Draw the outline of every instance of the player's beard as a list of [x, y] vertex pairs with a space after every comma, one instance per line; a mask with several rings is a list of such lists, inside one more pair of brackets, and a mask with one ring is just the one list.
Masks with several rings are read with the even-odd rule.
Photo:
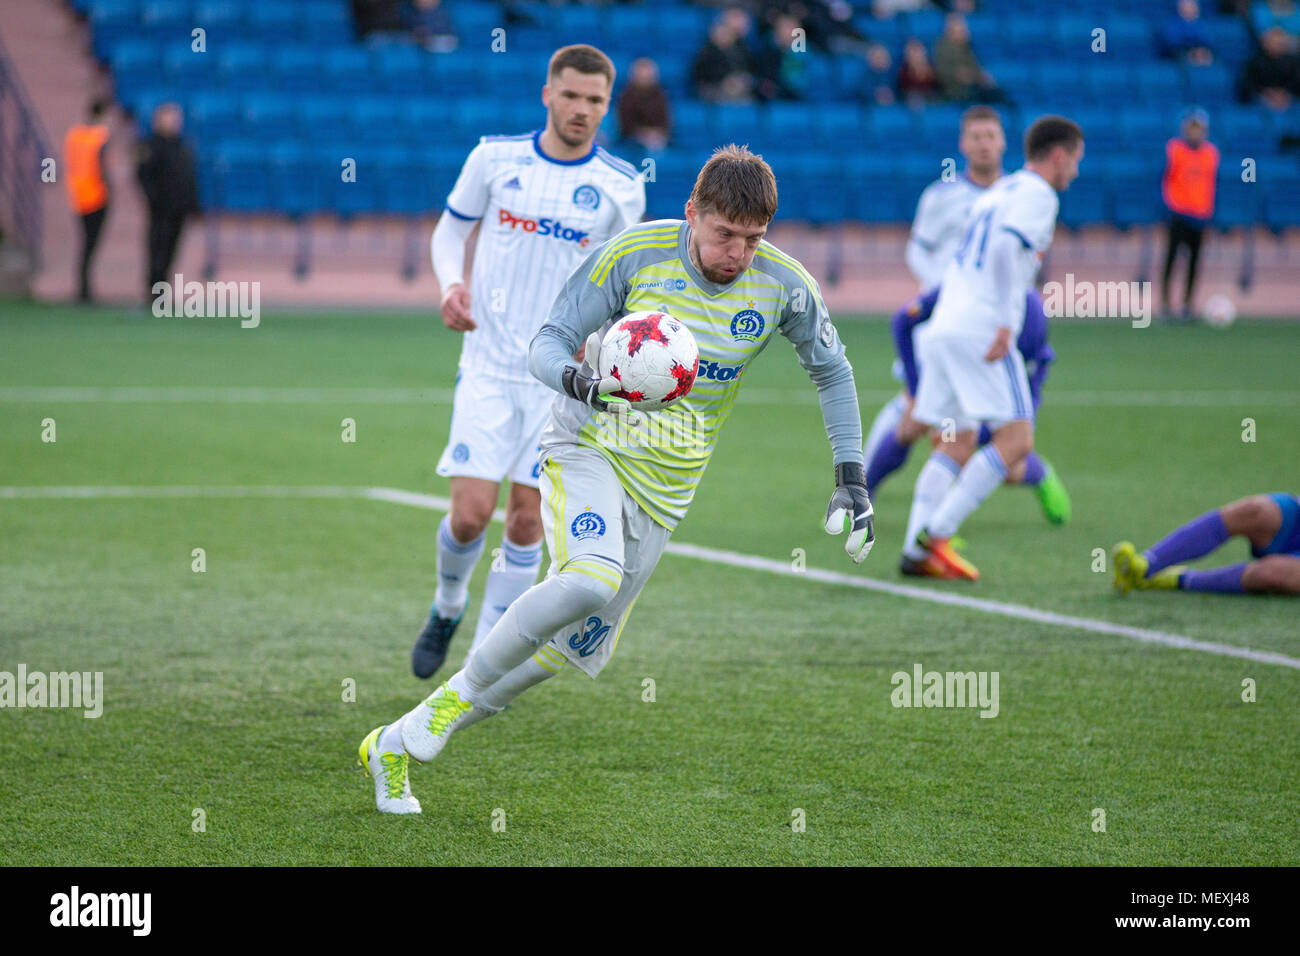
[[568, 131], [566, 123], [561, 123], [559, 117], [552, 110], [551, 115], [551, 124], [557, 136], [565, 146], [571, 149], [576, 149], [588, 145], [592, 136], [590, 128], [578, 135]]
[[727, 285], [735, 281], [743, 271], [743, 269], [731, 275], [706, 267], [703, 263], [697, 246], [693, 240], [688, 245], [688, 250], [693, 264], [704, 278], [710, 282], [719, 285]]

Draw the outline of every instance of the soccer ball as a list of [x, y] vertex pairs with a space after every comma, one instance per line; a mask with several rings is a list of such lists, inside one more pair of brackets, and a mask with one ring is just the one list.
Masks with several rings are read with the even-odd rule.
[[1211, 326], [1218, 328], [1225, 328], [1233, 323], [1236, 317], [1236, 309], [1234, 303], [1228, 296], [1217, 292], [1206, 301], [1203, 311], [1204, 321]]
[[697, 343], [689, 329], [678, 320], [663, 312], [640, 311], [626, 315], [612, 325], [603, 337], [599, 357], [599, 371], [602, 377], [613, 376], [623, 387], [612, 395], [629, 401], [633, 408], [646, 411], [664, 408], [689, 393], [697, 376], [699, 360]]

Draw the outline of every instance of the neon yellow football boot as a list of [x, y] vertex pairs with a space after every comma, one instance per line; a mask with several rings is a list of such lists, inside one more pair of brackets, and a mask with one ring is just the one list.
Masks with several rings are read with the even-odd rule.
[[421, 805], [410, 791], [407, 754], [379, 750], [379, 739], [386, 725], [375, 728], [363, 740], [359, 748], [359, 763], [369, 771], [374, 781], [377, 809], [382, 812], [398, 814], [418, 814], [422, 812]]

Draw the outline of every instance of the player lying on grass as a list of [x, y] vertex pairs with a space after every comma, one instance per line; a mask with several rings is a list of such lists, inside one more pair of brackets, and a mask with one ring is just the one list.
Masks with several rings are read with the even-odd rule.
[[[845, 548], [856, 563], [865, 559], [875, 539], [861, 456], [861, 428], [853, 373], [814, 280], [798, 262], [762, 240], [778, 204], [775, 177], [762, 158], [734, 145], [716, 151], [699, 173], [682, 220], [664, 220], [633, 226], [600, 247], [570, 276], [529, 349], [529, 369], [559, 395], [542, 439], [542, 518], [551, 562], [547, 577], [514, 601], [462, 668], [405, 716], [369, 733], [359, 751], [374, 778], [377, 806], [383, 812], [415, 813], [421, 808], [409, 791], [408, 756], [425, 762], [437, 756], [453, 732], [500, 712], [520, 694], [571, 664], [594, 679], [615, 650], [631, 608], [659, 560], [674, 527], [684, 517], [736, 397], [744, 370], [778, 331], [788, 339], [817, 388], [837, 483], [824, 521], [828, 533], [848, 532]], [[699, 345], [700, 365], [719, 372], [698, 377], [691, 392], [667, 409], [636, 414], [659, 420], [645, 434], [687, 435], [687, 440], [641, 442], [612, 421], [606, 397], [620, 384], [595, 372], [601, 330], [628, 311], [666, 311], [689, 328]], [[587, 358], [580, 367], [571, 358], [585, 341]], [[663, 416], [671, 416], [690, 429], [673, 428]]]
[[[1115, 589], [1122, 594], [1134, 590], [1175, 590], [1229, 593], [1263, 593], [1300, 595], [1300, 498], [1293, 494], [1275, 493], [1247, 497], [1208, 512], [1179, 528], [1139, 555], [1131, 542], [1118, 543], [1112, 552]], [[1180, 564], [1214, 552], [1232, 536], [1244, 536], [1250, 543], [1253, 560], [1213, 569], [1187, 569]]]
[[[898, 309], [891, 320], [891, 330], [898, 359], [898, 373], [905, 390], [889, 402], [875, 418], [864, 449], [868, 492], [873, 498], [884, 479], [904, 465], [914, 442], [927, 432], [926, 426], [916, 421], [911, 414], [919, 378], [913, 339], [916, 329], [930, 318], [941, 289], [937, 286]], [[1027, 367], [1034, 368], [1028, 379], [1035, 418], [1040, 406], [1043, 387], [1055, 355], [1048, 341], [1047, 321], [1041, 297], [1035, 289], [1027, 294], [1025, 320], [1016, 345]], [[1045, 516], [1052, 524], [1066, 524], [1072, 511], [1068, 493], [1052, 466], [1032, 450], [1022, 464], [1007, 473], [1006, 483], [1033, 487]], [[992, 438], [991, 428], [985, 422], [980, 429], [977, 445], [983, 448]], [[940, 437], [936, 432], [931, 439], [937, 443]]]
[[[1050, 115], [1036, 120], [1025, 133], [1025, 167], [999, 180], [973, 203], [965, 237], [946, 269], [932, 318], [915, 336], [920, 374], [913, 416], [934, 429], [955, 429], [954, 439], [932, 453], [917, 479], [900, 565], [902, 573], [977, 580], [980, 573], [951, 544], [962, 523], [1033, 451], [1034, 415], [1023, 357], [1013, 346], [1024, 323], [1026, 297], [1053, 236], [1059, 204], [1058, 196], [1076, 177], [1084, 149], [1082, 130], [1069, 119]], [[975, 451], [979, 426], [986, 421], [994, 432], [991, 442]]]

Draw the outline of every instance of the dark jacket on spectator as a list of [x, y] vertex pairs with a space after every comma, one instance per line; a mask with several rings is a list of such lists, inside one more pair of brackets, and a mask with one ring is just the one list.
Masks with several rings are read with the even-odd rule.
[[182, 216], [198, 212], [200, 208], [193, 154], [180, 138], [163, 136], [154, 133], [141, 143], [137, 173], [138, 179], [146, 196], [152, 213], [165, 216]]

